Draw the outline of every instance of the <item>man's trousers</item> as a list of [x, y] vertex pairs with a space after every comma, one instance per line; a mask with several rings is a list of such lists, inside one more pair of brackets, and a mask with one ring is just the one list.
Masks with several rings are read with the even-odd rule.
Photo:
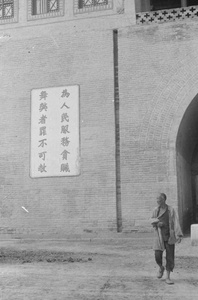
[[[174, 266], [175, 247], [175, 245], [169, 245], [167, 241], [164, 242], [164, 243], [166, 254], [166, 270], [172, 272], [173, 272]], [[159, 250], [155, 250], [155, 259], [157, 264], [161, 267], [163, 264], [163, 251]]]

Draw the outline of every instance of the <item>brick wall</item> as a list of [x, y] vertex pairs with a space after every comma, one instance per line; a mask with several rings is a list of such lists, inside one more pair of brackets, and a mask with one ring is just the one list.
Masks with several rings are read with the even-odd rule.
[[[0, 31], [1, 83], [0, 96], [1, 126], [0, 167], [0, 213], [1, 217], [0, 234], [16, 237], [64, 237], [70, 234], [78, 234], [108, 230], [116, 230], [116, 178], [115, 143], [114, 86], [113, 44], [113, 29], [118, 29], [119, 108], [120, 134], [121, 202], [123, 230], [150, 230], [149, 218], [156, 203], [156, 193], [164, 191], [168, 197], [168, 203], [178, 208], [182, 224], [190, 225], [186, 212], [192, 211], [190, 154], [184, 155], [187, 143], [194, 147], [190, 140], [184, 139], [179, 148], [176, 147], [178, 132], [185, 112], [197, 93], [198, 79], [197, 67], [198, 63], [197, 50], [198, 43], [197, 32], [198, 26], [196, 21], [184, 21], [167, 24], [144, 26], [135, 26], [134, 2], [127, 0], [123, 2], [114, 0], [113, 10], [74, 15], [71, 3], [65, 9], [64, 15], [59, 18], [43, 19], [27, 21], [27, 4], [19, 0], [19, 23], [13, 24], [1, 25]], [[74, 84], [80, 85], [80, 105], [81, 175], [76, 177], [31, 179], [29, 175], [30, 159], [30, 89]], [[190, 122], [182, 123], [186, 131]], [[23, 211], [22, 206], [28, 209], [29, 213]], [[195, 121], [195, 134], [198, 129]]]
[[[184, 114], [191, 102], [198, 92], [198, 74], [197, 70], [198, 60], [197, 52], [198, 42], [197, 33], [198, 23], [191, 21], [148, 26], [133, 26], [119, 31], [120, 110], [121, 130], [122, 199], [123, 219], [125, 229], [146, 227], [152, 210], [156, 202], [156, 195], [159, 191], [167, 194], [168, 198], [167, 202], [182, 211], [180, 215], [181, 223], [186, 223], [185, 218], [186, 210], [192, 210], [190, 184], [190, 174], [186, 159], [180, 157], [180, 163], [176, 163], [176, 142], [178, 130]], [[180, 176], [185, 180], [185, 186], [180, 183], [182, 198], [178, 197], [177, 174], [178, 167], [182, 167]], [[195, 144], [192, 140], [188, 140], [189, 144], [182, 143], [181, 147], [189, 147]], [[197, 125], [194, 132], [198, 130]], [[190, 125], [187, 121], [186, 126]], [[188, 160], [192, 159], [189, 155]]]
[[[75, 29], [74, 24], [59, 23], [25, 27], [6, 30], [11, 37], [1, 41], [0, 53], [1, 61], [0, 67], [1, 73], [0, 106], [1, 116], [0, 120], [1, 134], [0, 157], [0, 180], [1, 218], [0, 233], [16, 236], [28, 236], [61, 237], [70, 234], [82, 233], [89, 230], [96, 231], [100, 229], [116, 229], [115, 175], [114, 93], [113, 68], [113, 35], [112, 30], [97, 30]], [[32, 179], [29, 177], [30, 159], [30, 89], [74, 84], [80, 84], [80, 127], [81, 149], [80, 176], [75, 177]], [[23, 211], [22, 206], [28, 209], [29, 213]]]
[[[7, 237], [63, 237], [68, 235], [107, 229], [116, 230], [115, 129], [114, 102], [113, 30], [120, 26], [135, 23], [135, 10], [133, 1], [111, 0], [111, 9], [104, 10], [98, 9], [81, 13], [76, 13], [76, 1], [64, 1], [63, 9], [58, 17], [52, 16], [31, 16], [31, 1], [17, 0], [14, 6], [14, 19], [0, 21], [0, 54], [1, 60], [0, 69], [1, 73], [0, 106], [1, 116], [0, 120], [1, 134], [0, 157], [0, 233]], [[80, 167], [81, 175], [76, 177], [30, 179], [30, 129], [31, 121], [30, 94], [32, 89], [78, 84], [80, 88], [80, 146], [81, 156]], [[23, 210], [22, 206], [29, 210], [29, 214]]]

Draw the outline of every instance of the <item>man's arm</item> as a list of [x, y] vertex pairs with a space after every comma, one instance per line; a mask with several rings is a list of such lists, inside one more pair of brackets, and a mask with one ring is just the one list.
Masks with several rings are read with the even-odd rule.
[[152, 216], [150, 220], [151, 224], [153, 227], [157, 228], [157, 224], [159, 223], [159, 218], [158, 220], [156, 210], [155, 208], [152, 214]]

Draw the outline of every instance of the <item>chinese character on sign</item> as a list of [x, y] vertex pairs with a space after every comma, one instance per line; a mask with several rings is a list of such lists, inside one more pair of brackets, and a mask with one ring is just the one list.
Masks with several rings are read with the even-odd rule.
[[46, 115], [42, 115], [39, 120], [39, 124], [45, 124], [46, 122], [47, 116]]
[[40, 100], [42, 100], [42, 99], [46, 100], [46, 99], [48, 95], [49, 94], [45, 91], [41, 91], [40, 96]]
[[39, 157], [43, 159], [41, 160], [45, 160], [45, 157], [47, 152], [45, 151], [40, 153], [39, 152]]
[[41, 103], [39, 109], [40, 112], [44, 111], [43, 110], [47, 111], [48, 107], [47, 108], [47, 103]]
[[68, 89], [64, 89], [62, 92], [62, 93], [61, 97], [64, 98], [62, 97], [67, 97], [67, 99], [70, 95], [70, 93], [66, 90]]
[[69, 117], [67, 113], [63, 113], [61, 116], [61, 122], [65, 122], [63, 121], [69, 122]]
[[38, 171], [42, 173], [44, 172], [48, 172], [46, 170], [46, 165], [44, 164], [40, 164], [38, 168]]
[[48, 139], [43, 139], [38, 142], [41, 144], [37, 147], [45, 147], [43, 146], [47, 145], [46, 140]]
[[61, 110], [64, 106], [65, 107], [69, 109], [70, 107], [67, 106], [65, 102], [64, 103], [61, 108]]
[[61, 133], [67, 134], [65, 133], [70, 133], [68, 130], [69, 125], [64, 125], [66, 126], [61, 126]]
[[44, 127], [40, 127], [40, 135], [39, 133], [40, 137], [42, 134], [43, 136], [47, 135], [46, 130], [46, 126], [42, 126]]
[[67, 160], [67, 154], [69, 154], [71, 153], [66, 150], [65, 150], [60, 154], [62, 155], [62, 159], [65, 160]]
[[68, 146], [70, 142], [68, 137], [63, 137], [61, 140], [61, 145], [65, 147], [66, 146]]
[[64, 164], [61, 164], [61, 170], [59, 171], [64, 172], [70, 172], [69, 165], [68, 163]]
[[[31, 89], [31, 128], [30, 137], [31, 141], [30, 158], [30, 176], [33, 178], [60, 177], [65, 177], [78, 176], [80, 173], [80, 164], [79, 160], [80, 154], [80, 103], [80, 89], [79, 85], [55, 85], [50, 87], [41, 83], [41, 87]], [[35, 0], [38, 2], [43, 3], [53, 2], [57, 0]], [[0, 1], [0, 7], [2, 2], [9, 2], [9, 0]], [[99, 0], [90, 0], [94, 2]]]

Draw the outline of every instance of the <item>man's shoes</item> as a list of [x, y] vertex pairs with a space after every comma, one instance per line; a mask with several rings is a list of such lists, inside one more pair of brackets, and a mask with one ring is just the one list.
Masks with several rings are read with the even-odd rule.
[[158, 279], [162, 278], [162, 277], [164, 273], [165, 268], [162, 266], [159, 270], [157, 274], [157, 278], [160, 278]]
[[166, 279], [166, 283], [170, 285], [174, 284], [174, 282], [168, 278]]

